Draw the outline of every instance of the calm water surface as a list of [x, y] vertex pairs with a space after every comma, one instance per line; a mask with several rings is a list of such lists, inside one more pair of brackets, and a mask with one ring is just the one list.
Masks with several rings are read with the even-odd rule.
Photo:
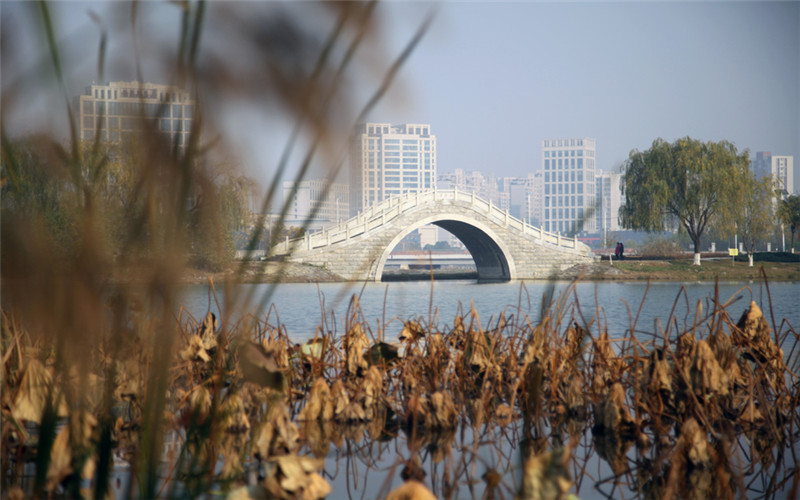
[[[715, 294], [715, 283], [685, 283], [663, 282], [647, 284], [640, 282], [581, 282], [571, 289], [568, 283], [520, 282], [481, 284], [469, 281], [442, 281], [438, 282], [403, 282], [358, 284], [346, 283], [260, 285], [239, 285], [227, 291], [220, 289], [213, 298], [207, 286], [194, 286], [185, 291], [183, 304], [194, 316], [201, 317], [207, 311], [231, 310], [225, 300], [235, 297], [238, 304], [233, 314], [240, 314], [244, 296], [251, 295], [249, 310], [256, 311], [273, 325], [283, 325], [291, 338], [299, 343], [311, 338], [324, 319], [329, 330], [342, 334], [349, 303], [354, 295], [358, 295], [363, 317], [375, 332], [381, 324], [386, 340], [395, 340], [402, 328], [402, 320], [419, 318], [441, 327], [452, 325], [456, 314], [468, 314], [473, 306], [484, 329], [496, 323], [499, 314], [529, 317], [534, 322], [538, 320], [544, 295], [551, 294], [558, 299], [569, 293], [567, 303], [573, 306], [565, 314], [606, 326], [611, 336], [621, 336], [633, 326], [637, 332], [656, 332], [665, 325], [671, 315], [673, 327], [688, 328], [694, 323], [698, 304], [702, 305], [699, 318], [709, 311]], [[796, 328], [800, 325], [800, 282], [773, 282], [766, 286], [757, 282], [742, 283], [720, 283], [718, 295], [720, 303], [730, 303], [726, 309], [736, 322], [752, 300], [756, 302], [779, 331], [783, 318]]]

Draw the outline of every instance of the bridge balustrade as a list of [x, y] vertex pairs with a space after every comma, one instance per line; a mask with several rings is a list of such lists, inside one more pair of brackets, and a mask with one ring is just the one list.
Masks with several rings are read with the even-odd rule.
[[489, 201], [477, 197], [474, 192], [462, 192], [455, 189], [443, 191], [437, 189], [396, 198], [390, 198], [368, 208], [354, 217], [331, 228], [324, 229], [315, 233], [308, 233], [302, 238], [283, 242], [274, 248], [272, 254], [286, 254], [295, 249], [302, 248], [309, 250], [341, 242], [361, 235], [391, 222], [404, 213], [421, 205], [442, 200], [450, 200], [456, 203], [467, 203], [473, 210], [485, 213], [488, 218], [503, 226], [513, 228], [542, 242], [565, 248], [577, 249], [577, 237], [565, 238], [559, 233], [552, 233], [545, 231], [509, 214], [508, 210], [502, 210]]

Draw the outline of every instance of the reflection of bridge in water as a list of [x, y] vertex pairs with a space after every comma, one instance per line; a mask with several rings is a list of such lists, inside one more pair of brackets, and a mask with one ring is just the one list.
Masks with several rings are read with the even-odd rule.
[[479, 280], [499, 280], [546, 278], [554, 272], [582, 263], [588, 263], [594, 260], [589, 247], [574, 238], [546, 232], [528, 224], [471, 193], [454, 190], [436, 190], [389, 199], [366, 210], [355, 217], [334, 227], [294, 240], [289, 240], [271, 249], [271, 255], [284, 255], [290, 261], [322, 266], [348, 280], [380, 280], [391, 251], [406, 235], [427, 224], [434, 224], [450, 232], [464, 244], [474, 260]]

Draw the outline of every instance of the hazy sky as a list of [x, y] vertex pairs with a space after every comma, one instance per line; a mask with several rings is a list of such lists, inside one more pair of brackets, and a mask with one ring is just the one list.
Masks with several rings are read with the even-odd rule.
[[[647, 149], [658, 136], [669, 141], [688, 135], [703, 140], [730, 140], [740, 149], [794, 155], [796, 185], [800, 178], [800, 2], [512, 2], [390, 2], [380, 6], [380, 34], [388, 43], [382, 48], [387, 62], [397, 55], [427, 14], [436, 13], [431, 27], [402, 70], [398, 84], [368, 118], [372, 121], [396, 123], [430, 123], [438, 139], [438, 171], [447, 173], [459, 168], [504, 176], [524, 176], [541, 168], [541, 141], [546, 138], [592, 137], [597, 139], [597, 167], [606, 170], [616, 169], [633, 149]], [[86, 12], [91, 9], [102, 15], [107, 4], [100, 2], [56, 2], [59, 35], [70, 49], [65, 57], [84, 55], [81, 64], [73, 64], [68, 85], [75, 95], [94, 79], [99, 35]], [[272, 118], [251, 117], [235, 132], [249, 168], [258, 178], [275, 167], [286, 131], [266, 123]], [[179, 24], [175, 5], [143, 3], [156, 14], [146, 19], [168, 40]], [[6, 32], [3, 66], [3, 85], [21, 62], [8, 53], [37, 50], [18, 29], [11, 40]], [[5, 31], [19, 23], [18, 4], [3, 2], [0, 6]], [[351, 81], [355, 104], [366, 99], [376, 84]], [[42, 96], [30, 101], [30, 114], [52, 121]], [[105, 80], [132, 79], [133, 75], [108, 64]], [[122, 59], [124, 43], [110, 44], [109, 60]], [[208, 36], [200, 50], [207, 50], [214, 39]], [[250, 1], [241, 7], [251, 10], [260, 6]], [[7, 121], [7, 127], [23, 126], [17, 121]], [[287, 2], [284, 8], [304, 8]]]
[[415, 105], [402, 111], [387, 109], [392, 121], [413, 120], [431, 123], [438, 139], [440, 169], [492, 170], [501, 175], [520, 175], [541, 168], [541, 141], [546, 138], [589, 136], [597, 139], [597, 166], [607, 170], [618, 167], [633, 149], [647, 149], [658, 136], [670, 141], [687, 135], [704, 140], [730, 140], [739, 148], [795, 156], [796, 169], [800, 158], [800, 3], [734, 3], [724, 2], [702, 3], [513, 3], [441, 3], [434, 27], [409, 62], [406, 72], [414, 88]]

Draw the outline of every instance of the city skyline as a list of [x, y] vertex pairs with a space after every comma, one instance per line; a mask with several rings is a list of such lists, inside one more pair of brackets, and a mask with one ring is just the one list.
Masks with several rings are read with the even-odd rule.
[[[429, 14], [435, 14], [429, 28], [398, 72], [397, 79], [383, 100], [364, 118], [368, 123], [430, 123], [439, 138], [438, 169], [443, 172], [479, 170], [498, 176], [524, 176], [541, 170], [541, 141], [549, 137], [594, 137], [597, 141], [597, 171], [616, 171], [632, 149], [646, 150], [657, 137], [671, 142], [687, 135], [703, 141], [730, 140], [740, 150], [800, 158], [800, 2], [675, 2], [579, 3], [389, 2], [377, 8], [384, 60], [371, 61], [378, 75], [388, 68]], [[73, 96], [93, 81], [130, 81], [136, 78], [128, 33], [122, 28], [109, 37], [107, 73], [99, 79], [96, 56], [100, 33], [88, 12], [93, 11], [99, 19], [113, 18], [110, 2], [65, 2], [51, 4], [57, 41], [63, 45], [66, 86]], [[230, 105], [234, 115], [220, 115], [216, 126], [235, 139], [235, 150], [250, 174], [263, 183], [275, 169], [292, 125], [285, 115], [255, 116], [240, 105]], [[149, 3], [139, 7], [139, 29], [154, 36], [140, 41], [143, 81], [170, 83], [163, 68], [145, 55], [173, 46], [182, 11], [173, 5]], [[66, 130], [64, 121], [50, 111], [64, 107], [57, 88], [43, 81], [40, 87], [20, 90], [29, 93], [24, 106], [10, 103], [5, 128], [19, 133], [41, 124]], [[4, 2], [0, 10], [6, 36], [19, 35], [19, 56], [2, 58], [4, 88], [31, 61], [42, 61], [42, 43], [28, 43], [32, 34], [12, 28], [26, 25], [20, 2]], [[224, 54], [227, 42], [215, 38], [214, 11], [224, 4], [211, 1], [200, 55], [211, 51]], [[375, 79], [362, 78], [348, 82], [355, 108], [364, 103], [375, 89]], [[225, 2], [224, 6], [246, 14], [267, 4]], [[292, 13], [308, 6], [270, 3]], [[323, 36], [333, 19], [320, 21], [319, 36]], [[118, 18], [130, 13], [123, 5], [115, 14]], [[344, 122], [341, 130], [349, 130], [354, 123]], [[800, 178], [796, 161], [794, 178]]]
[[[671, 142], [687, 135], [703, 141], [731, 140], [739, 150], [764, 151], [797, 157], [800, 152], [800, 3], [701, 2], [569, 3], [564, 4], [523, 2], [502, 4], [441, 4], [438, 16], [445, 28], [423, 41], [406, 68], [409, 74], [434, 75], [434, 68], [452, 67], [452, 75], [425, 79], [415, 120], [433, 123], [440, 138], [440, 169], [488, 170], [494, 156], [500, 164], [494, 170], [498, 176], [536, 171], [541, 152], [537, 146], [546, 137], [596, 137], [598, 170], [615, 171], [634, 149], [645, 150], [659, 137]], [[498, 131], [492, 139], [503, 149], [463, 151], [463, 144], [481, 144], [480, 136], [488, 130]], [[477, 127], [459, 126], [474, 117]], [[503, 166], [516, 163], [516, 170]]]

